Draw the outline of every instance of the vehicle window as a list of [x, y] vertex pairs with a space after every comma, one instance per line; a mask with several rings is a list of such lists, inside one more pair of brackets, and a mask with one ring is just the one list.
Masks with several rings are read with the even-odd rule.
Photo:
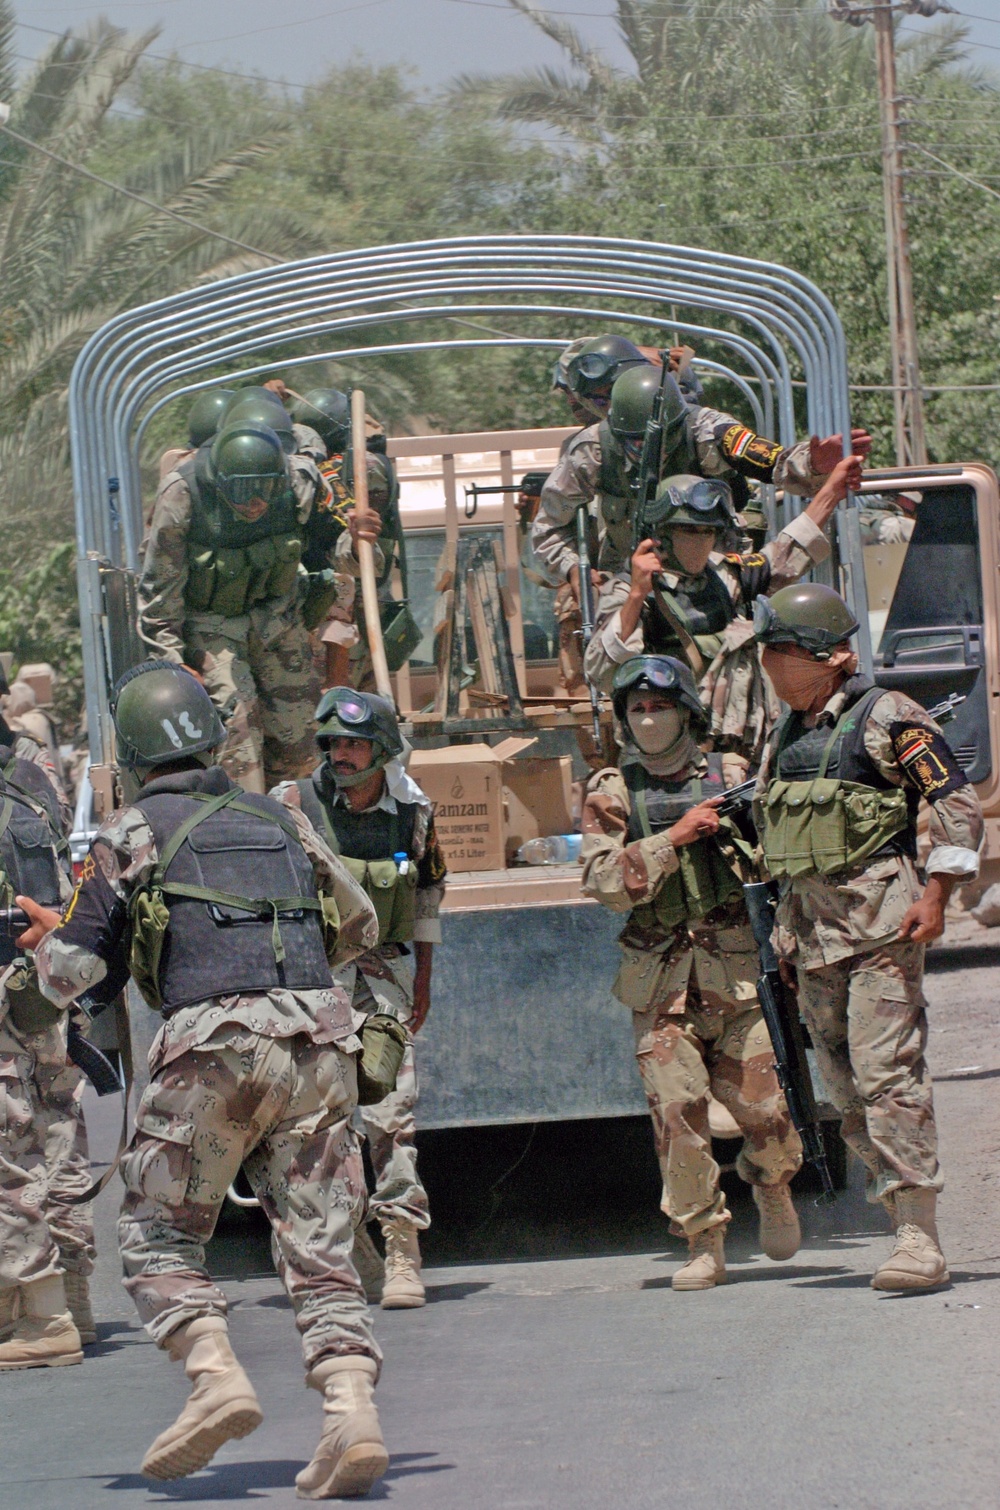
[[987, 685], [983, 667], [982, 630], [984, 611], [975, 490], [966, 485], [948, 485], [911, 493], [868, 494], [862, 499], [861, 529], [875, 675], [878, 684], [904, 692], [929, 709], [954, 693], [966, 698], [946, 727], [945, 735], [971, 781], [984, 781], [991, 770]]
[[[434, 586], [438, 565], [445, 543], [444, 529], [406, 532], [409, 604], [424, 637], [410, 659], [413, 666], [433, 665], [433, 634], [437, 597]], [[554, 659], [558, 652], [558, 631], [554, 610], [554, 591], [528, 579], [521, 570], [521, 591], [526, 659], [531, 662]], [[501, 528], [476, 530], [477, 535], [503, 540]]]

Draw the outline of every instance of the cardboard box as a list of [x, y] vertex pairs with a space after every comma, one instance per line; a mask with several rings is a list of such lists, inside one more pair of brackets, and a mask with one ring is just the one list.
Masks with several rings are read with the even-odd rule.
[[510, 863], [516, 849], [529, 838], [569, 831], [571, 820], [571, 758], [516, 760], [516, 756], [536, 742], [533, 738], [510, 738], [497, 745], [473, 744], [412, 752], [408, 770], [435, 805], [435, 826], [448, 868], [453, 872], [498, 870]]

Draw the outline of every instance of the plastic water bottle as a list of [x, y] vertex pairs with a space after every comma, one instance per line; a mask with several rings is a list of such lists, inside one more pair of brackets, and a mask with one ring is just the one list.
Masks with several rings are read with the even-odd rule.
[[409, 855], [404, 851], [394, 853], [393, 858], [397, 868], [397, 872], [399, 876], [404, 876], [408, 874], [410, 866]]
[[521, 846], [517, 853], [517, 861], [522, 864], [541, 865], [573, 864], [579, 862], [582, 837], [579, 833], [533, 838]]

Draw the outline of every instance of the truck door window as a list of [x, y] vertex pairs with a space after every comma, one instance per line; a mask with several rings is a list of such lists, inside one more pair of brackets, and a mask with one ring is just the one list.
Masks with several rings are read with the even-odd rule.
[[861, 528], [876, 682], [907, 693], [924, 706], [932, 706], [955, 691], [968, 697], [944, 732], [971, 780], [983, 781], [991, 770], [987, 690], [982, 668], [983, 595], [975, 492], [971, 486], [950, 484], [911, 493], [868, 494], [862, 499]]

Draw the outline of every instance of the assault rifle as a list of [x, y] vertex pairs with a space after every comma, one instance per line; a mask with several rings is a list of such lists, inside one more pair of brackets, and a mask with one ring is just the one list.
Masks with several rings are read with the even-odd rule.
[[647, 507], [655, 498], [660, 479], [662, 459], [664, 428], [662, 418], [667, 383], [670, 375], [668, 352], [660, 352], [662, 366], [660, 383], [655, 394], [651, 413], [646, 427], [641, 455], [634, 488], [634, 506], [632, 540], [633, 551], [637, 548], [642, 538], [642, 522], [645, 517]]
[[793, 1122], [802, 1140], [804, 1158], [818, 1172], [823, 1191], [820, 1201], [827, 1204], [835, 1199], [834, 1186], [827, 1162], [796, 1001], [782, 981], [775, 952], [771, 942], [777, 898], [775, 882], [756, 882], [744, 885], [743, 890], [754, 938], [759, 950], [761, 974], [757, 982], [757, 993], [775, 1055], [777, 1075]]

